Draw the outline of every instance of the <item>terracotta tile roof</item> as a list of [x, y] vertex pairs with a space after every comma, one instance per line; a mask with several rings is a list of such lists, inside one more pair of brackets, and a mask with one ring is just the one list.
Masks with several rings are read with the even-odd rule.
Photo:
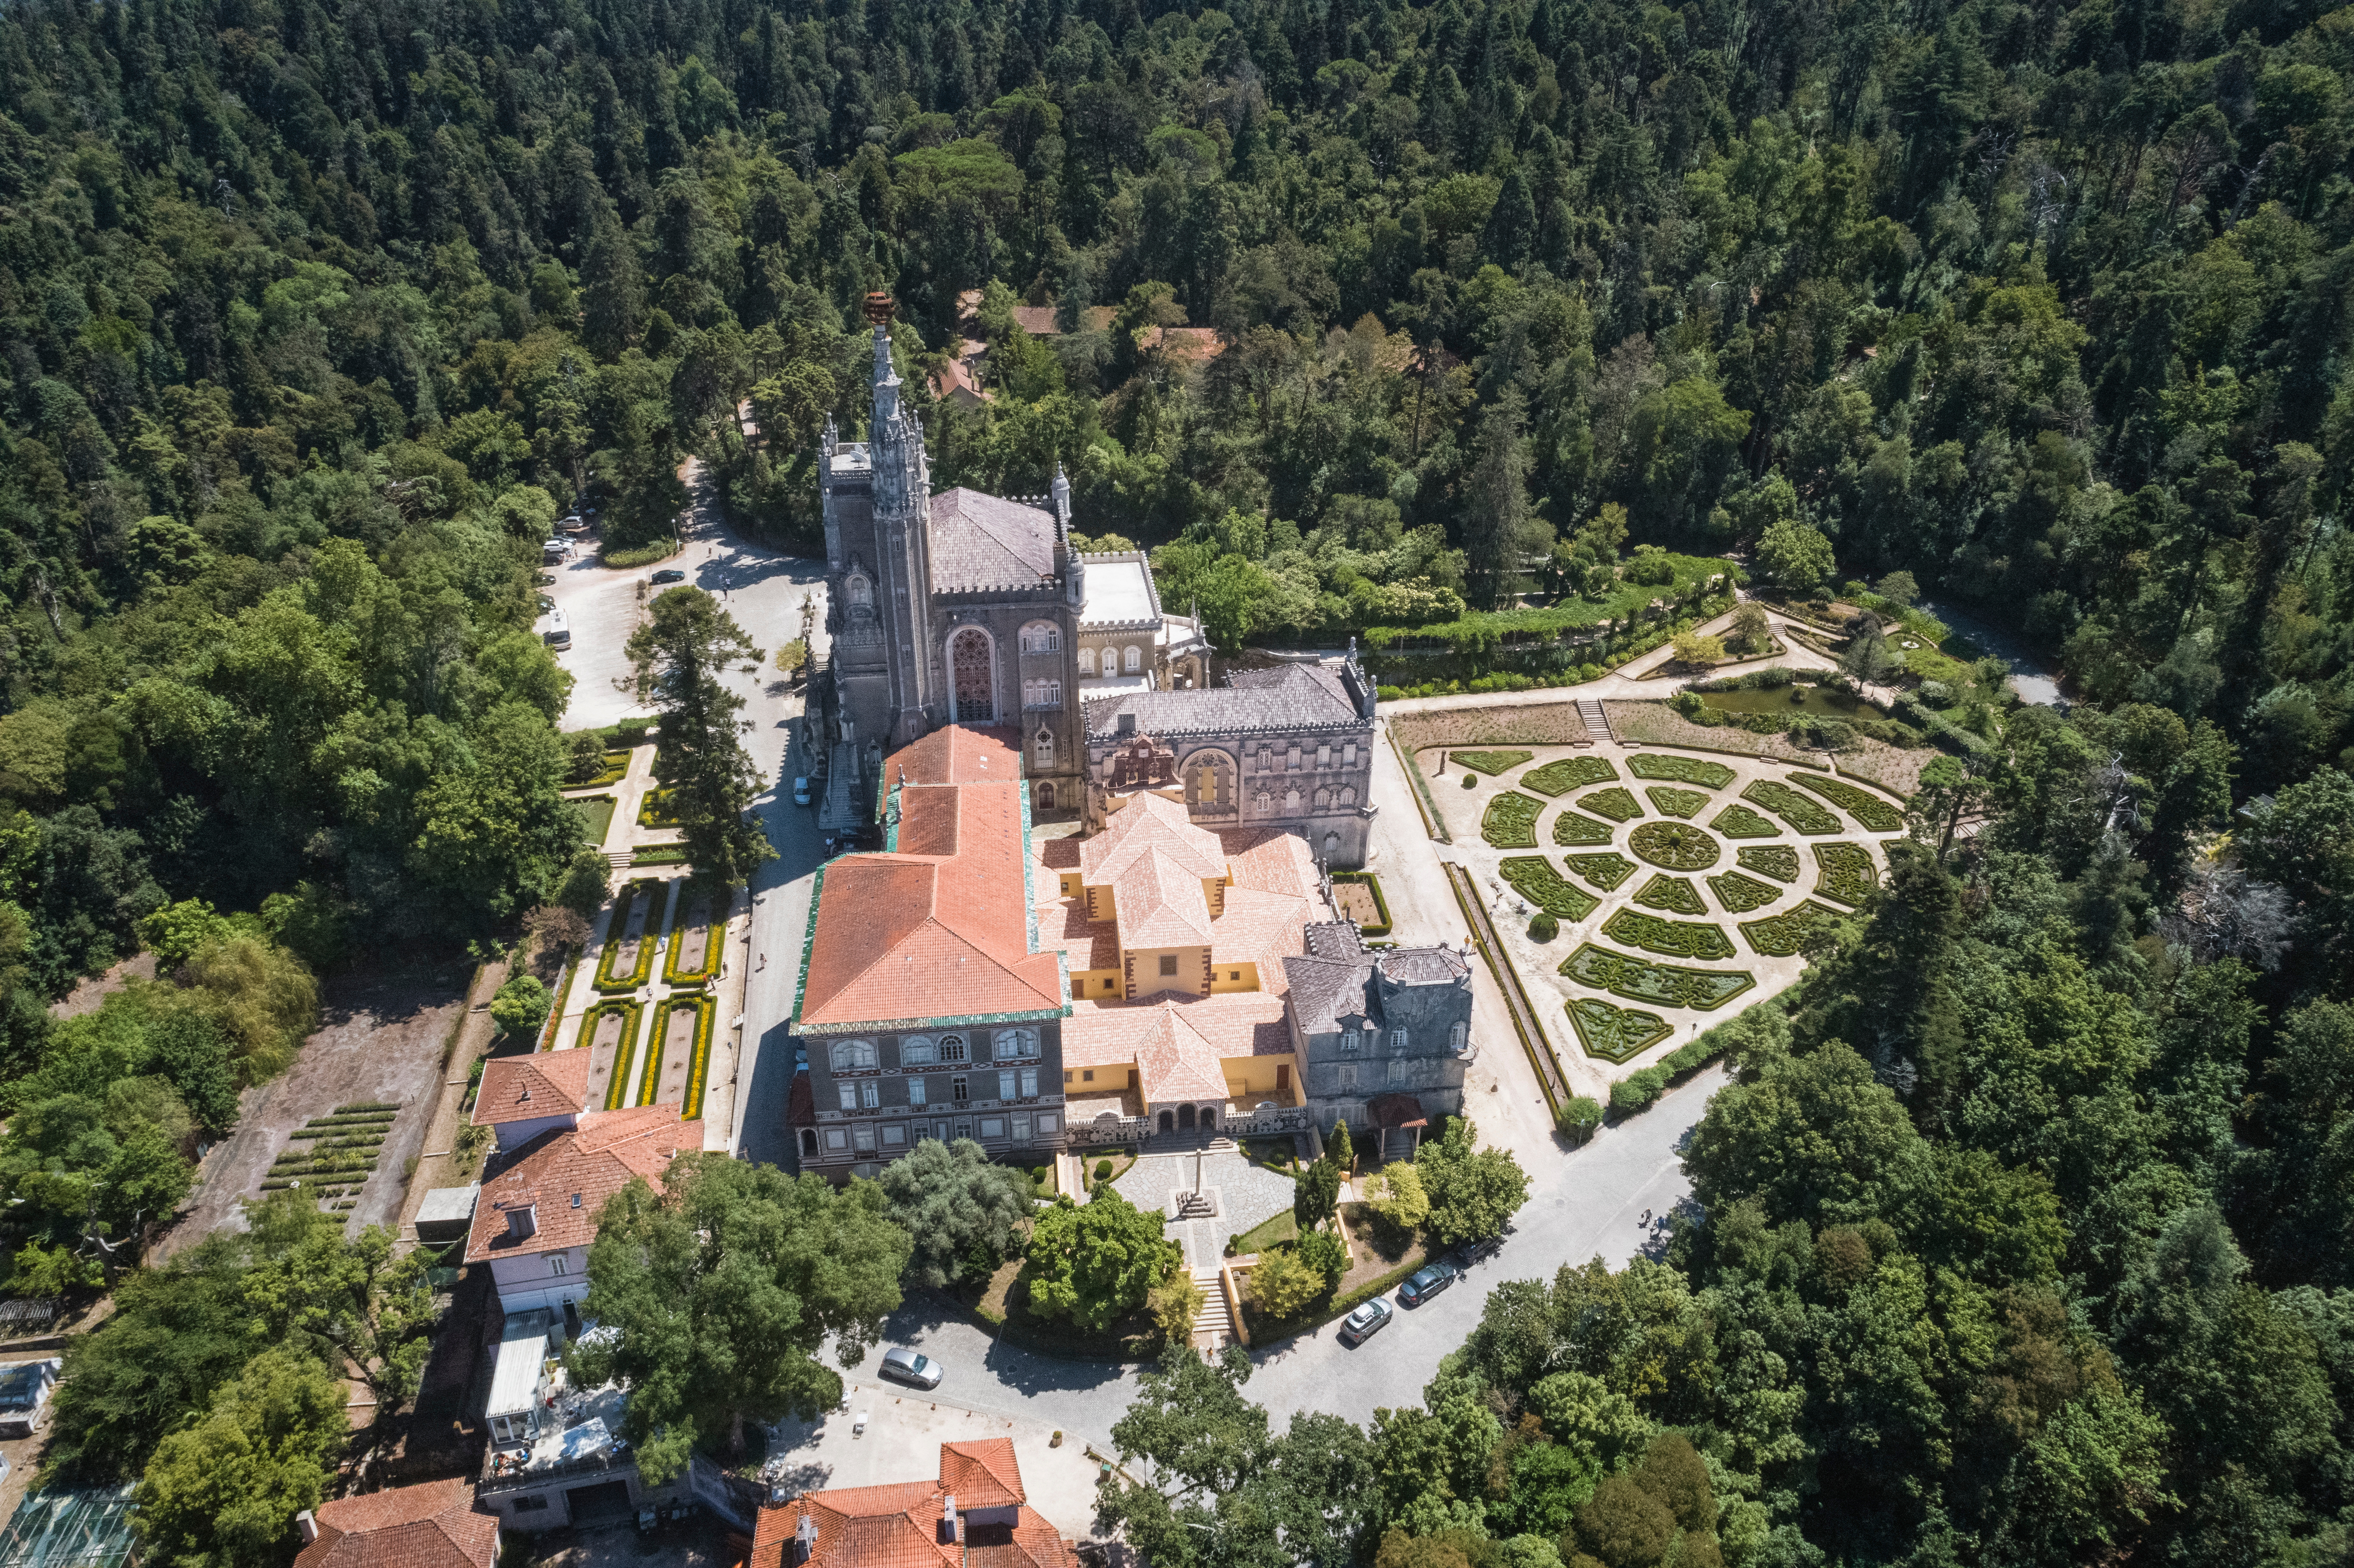
[[1055, 575], [1055, 516], [1045, 510], [959, 486], [930, 497], [930, 543], [933, 588], [937, 592], [960, 592], [995, 588], [1033, 587]]
[[1257, 965], [1261, 987], [1280, 996], [1287, 986], [1283, 960], [1304, 950], [1303, 930], [1317, 908], [1305, 897], [1232, 886], [1225, 891], [1225, 909], [1213, 926], [1212, 963], [1231, 966], [1243, 962]]
[[1022, 767], [1017, 730], [1011, 726], [953, 725], [938, 728], [892, 753], [885, 764], [883, 778], [892, 783], [946, 784], [1020, 779]]
[[[809, 1492], [788, 1502], [759, 1509], [748, 1568], [784, 1568], [805, 1516], [814, 1526], [815, 1548], [807, 1568], [1075, 1568], [1076, 1558], [1056, 1530], [1027, 1504], [1012, 1444], [1000, 1440], [941, 1445], [938, 1479]], [[940, 1541], [940, 1520], [950, 1495], [962, 1520], [962, 1542]], [[977, 1524], [970, 1514], [1010, 1508], [1015, 1512], [1009, 1525]]]
[[1064, 1061], [1070, 1069], [1135, 1064], [1142, 1099], [1150, 1103], [1226, 1098], [1226, 1086], [1220, 1063], [1232, 1058], [1292, 1054], [1291, 1039], [1281, 996], [1264, 991], [1243, 991], [1139, 1003], [1077, 1003], [1064, 1030]]
[[1108, 921], [1090, 921], [1084, 899], [1056, 899], [1038, 906], [1041, 946], [1063, 951], [1069, 970], [1116, 969], [1120, 961], [1117, 924]]
[[1213, 927], [1202, 880], [1156, 847], [1129, 861], [1113, 882], [1119, 947], [1124, 950], [1209, 945]]
[[1320, 898], [1320, 881], [1312, 853], [1304, 836], [1293, 830], [1266, 828], [1247, 830], [1229, 830], [1220, 834], [1226, 853], [1230, 875], [1235, 885], [1311, 899]]
[[981, 386], [976, 378], [972, 364], [965, 358], [949, 359], [928, 378], [934, 397], [940, 398], [957, 398], [968, 406], [993, 400], [993, 395]]
[[492, 1126], [581, 1112], [586, 1107], [590, 1053], [577, 1048], [490, 1059], [485, 1065], [472, 1119], [475, 1126]]
[[472, 1484], [461, 1477], [324, 1502], [316, 1510], [319, 1538], [304, 1546], [295, 1561], [297, 1568], [491, 1568], [497, 1555], [499, 1522], [494, 1514], [475, 1511]]
[[1104, 831], [1080, 842], [1080, 874], [1088, 886], [1112, 885], [1134, 860], [1158, 852], [1198, 879], [1223, 879], [1227, 874], [1226, 852], [1217, 834], [1193, 825], [1184, 803], [1148, 792], [1139, 792], [1109, 818]]
[[884, 768], [886, 779], [939, 777], [973, 782], [907, 783], [897, 791], [900, 817], [894, 851], [843, 856], [828, 864], [811, 915], [805, 970], [795, 1018], [803, 1025], [822, 1026], [1060, 1011], [1064, 987], [1055, 949], [1030, 948], [1019, 758], [1002, 738], [952, 726], [895, 754]]
[[1033, 843], [1033, 853], [1038, 864], [1046, 869], [1056, 873], [1079, 870], [1081, 863], [1082, 841], [1075, 837], [1062, 836], [1052, 838], [1036, 838]]
[[[702, 1149], [702, 1121], [681, 1121], [676, 1104], [585, 1114], [576, 1128], [556, 1129], [534, 1140], [511, 1168], [482, 1186], [465, 1254], [469, 1264], [505, 1255], [533, 1255], [587, 1245], [595, 1235], [596, 1218], [606, 1200], [639, 1176], [659, 1187], [674, 1154]], [[508, 1213], [526, 1208], [534, 1211], [535, 1234], [514, 1237]]]

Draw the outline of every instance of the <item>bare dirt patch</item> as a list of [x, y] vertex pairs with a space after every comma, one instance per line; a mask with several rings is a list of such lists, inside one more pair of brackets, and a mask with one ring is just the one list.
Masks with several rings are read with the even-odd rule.
[[190, 1208], [154, 1251], [160, 1260], [220, 1229], [243, 1230], [242, 1201], [259, 1195], [260, 1181], [295, 1128], [355, 1101], [401, 1105], [376, 1168], [345, 1216], [349, 1232], [369, 1224], [397, 1224], [410, 1160], [418, 1155], [440, 1095], [443, 1051], [461, 1016], [469, 974], [461, 965], [355, 973], [328, 981], [321, 1027], [306, 1042], [292, 1068], [279, 1079], [245, 1091], [237, 1131], [205, 1157]]
[[83, 978], [66, 997], [49, 1006], [51, 1017], [61, 1020], [96, 1012], [108, 995], [124, 990], [130, 978], [153, 980], [156, 973], [156, 959], [153, 953], [139, 953], [111, 967], [101, 975]]
[[1491, 707], [1464, 707], [1397, 714], [1387, 719], [1396, 743], [1410, 754], [1432, 747], [1506, 745], [1571, 745], [1589, 738], [1574, 700], [1504, 705]]
[[1362, 926], [1373, 926], [1382, 924], [1382, 916], [1371, 889], [1362, 884], [1341, 883], [1336, 881], [1332, 887], [1341, 916]]
[[[1757, 734], [1730, 726], [1713, 728], [1694, 724], [1663, 703], [1609, 700], [1604, 705], [1621, 741], [1682, 747], [1820, 767], [1822, 753], [1795, 747], [1785, 736]], [[1935, 747], [1899, 748], [1868, 737], [1859, 737], [1852, 747], [1837, 755], [1838, 768], [1907, 798], [1915, 791], [1920, 770], [1941, 753]]]

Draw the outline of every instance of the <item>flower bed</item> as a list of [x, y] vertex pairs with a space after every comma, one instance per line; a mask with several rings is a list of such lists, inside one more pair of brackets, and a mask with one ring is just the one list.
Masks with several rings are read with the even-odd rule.
[[1584, 879], [1605, 891], [1614, 891], [1638, 869], [1633, 863], [1614, 852], [1567, 856], [1566, 863]]
[[1741, 847], [1736, 853], [1736, 860], [1742, 867], [1786, 884], [1795, 883], [1800, 870], [1800, 860], [1794, 845], [1773, 845]]
[[1812, 849], [1819, 869], [1815, 892], [1821, 896], [1851, 907], [1861, 905], [1877, 885], [1875, 867], [1868, 850], [1848, 841], [1813, 844]]
[[1837, 816], [1814, 800], [1783, 783], [1762, 779], [1754, 781], [1743, 789], [1742, 796], [1780, 817], [1800, 833], [1811, 835], [1833, 834], [1841, 832], [1843, 826]]
[[1553, 843], [1563, 846], [1582, 846], [1608, 844], [1613, 839], [1614, 828], [1575, 811], [1564, 810], [1556, 817], [1552, 830]]
[[1765, 907], [1779, 897], [1782, 890], [1735, 871], [1729, 871], [1708, 879], [1711, 887], [1723, 907], [1729, 913], [1741, 914]]
[[[656, 1004], [652, 1030], [645, 1053], [646, 1060], [638, 1075], [638, 1086], [632, 1104], [642, 1107], [657, 1104], [662, 1069], [668, 1051], [670, 1023], [676, 1012], [692, 1007], [695, 1012], [686, 1097], [700, 1104], [701, 1080], [707, 1066], [708, 1050], [717, 1003], [708, 992], [667, 998]], [[693, 1119], [696, 1113], [689, 1112], [684, 1119]]]
[[661, 899], [666, 885], [652, 880], [638, 880], [625, 885], [618, 897], [608, 928], [609, 935], [593, 982], [599, 992], [631, 992], [644, 986], [652, 976], [663, 909], [649, 902], [643, 931], [637, 943], [631, 969], [625, 974], [615, 969], [615, 962], [625, 944], [628, 923], [640, 899]]
[[1598, 907], [1599, 901], [1562, 878], [1543, 855], [1508, 857], [1500, 863], [1500, 876], [1532, 905], [1562, 920], [1582, 920]]
[[1603, 934], [1629, 947], [1665, 957], [1704, 959], [1730, 958], [1738, 950], [1719, 927], [1712, 924], [1669, 921], [1629, 906], [1619, 909], [1602, 927]]
[[1448, 753], [1449, 760], [1490, 777], [1497, 776], [1525, 764], [1532, 758], [1533, 751], [1511, 749], [1507, 750], [1464, 750]]
[[1643, 815], [1642, 807], [1630, 791], [1622, 787], [1599, 790], [1583, 797], [1577, 802], [1578, 806], [1587, 811], [1622, 823]]
[[1680, 819], [1691, 819], [1710, 803], [1710, 797], [1704, 792], [1667, 786], [1648, 786], [1643, 791], [1655, 810], [1663, 815]]
[[1638, 779], [1664, 779], [1696, 785], [1708, 789], [1719, 789], [1732, 783], [1736, 776], [1734, 770], [1722, 764], [1689, 757], [1646, 752], [1631, 754], [1628, 758], [1628, 770]]
[[1373, 922], [1358, 921], [1362, 936], [1370, 938], [1387, 937], [1393, 929], [1393, 920], [1376, 874], [1370, 872], [1345, 872], [1332, 874], [1331, 878], [1344, 916], [1348, 916], [1350, 900], [1339, 897], [1339, 889], [1351, 886], [1362, 888], [1369, 898], [1376, 917]]
[[1905, 825], [1903, 811], [1883, 798], [1839, 779], [1819, 778], [1802, 772], [1790, 775], [1790, 782], [1819, 795], [1843, 809], [1863, 827], [1873, 833], [1900, 832]]
[[1812, 929], [1819, 923], [1840, 919], [1839, 912], [1810, 899], [1784, 913], [1755, 921], [1741, 923], [1740, 927], [1753, 950], [1762, 957], [1793, 957], [1801, 951]]
[[1582, 1048], [1587, 1055], [1618, 1065], [1670, 1036], [1673, 1028], [1656, 1014], [1633, 1009], [1621, 1009], [1599, 999], [1582, 998], [1568, 1001], [1566, 1011]]
[[706, 916], [703, 926], [705, 938], [701, 962], [694, 969], [684, 968], [679, 960], [685, 941], [695, 927], [675, 925], [667, 946], [663, 969], [663, 982], [673, 987], [693, 988], [702, 986], [716, 976], [725, 948], [725, 924], [709, 919], [710, 908], [706, 904], [705, 910]]
[[695, 999], [698, 1011], [692, 1054], [684, 1097], [682, 1119], [695, 1120], [701, 1118], [705, 1096], [717, 1005], [716, 998], [705, 994]]
[[1651, 1005], [1712, 1011], [1755, 986], [1754, 977], [1745, 971], [1702, 970], [1658, 963], [1585, 944], [1560, 965], [1560, 972], [1580, 985]]
[[1716, 863], [1723, 852], [1706, 831], [1688, 823], [1654, 821], [1642, 824], [1631, 832], [1628, 847], [1640, 858], [1663, 869], [1687, 873], [1703, 871]]
[[1576, 757], [1553, 760], [1522, 776], [1520, 781], [1522, 786], [1550, 797], [1558, 797], [1571, 789], [1615, 781], [1618, 777], [1616, 768], [1606, 758], [1596, 757]]
[[669, 789], [649, 789], [642, 799], [637, 820], [639, 826], [648, 828], [671, 828], [678, 826], [678, 820], [668, 809], [673, 792]]
[[627, 1072], [642, 1012], [642, 1004], [633, 999], [606, 1001], [587, 1011], [577, 1040], [578, 1049], [592, 1048], [600, 1021], [610, 1016], [620, 1019], [620, 1034], [610, 1069], [604, 1109], [620, 1109], [626, 1102], [628, 1081]]
[[1706, 915], [1708, 910], [1698, 891], [1689, 880], [1662, 874], [1656, 874], [1634, 896], [1637, 903], [1670, 913], [1695, 916]]
[[1781, 833], [1781, 826], [1736, 801], [1729, 805], [1712, 821], [1710, 825], [1720, 834], [1733, 839], [1776, 837]]
[[1542, 801], [1509, 790], [1493, 798], [1480, 820], [1482, 838], [1491, 846], [1502, 849], [1536, 848], [1538, 842], [1533, 827], [1543, 808]]

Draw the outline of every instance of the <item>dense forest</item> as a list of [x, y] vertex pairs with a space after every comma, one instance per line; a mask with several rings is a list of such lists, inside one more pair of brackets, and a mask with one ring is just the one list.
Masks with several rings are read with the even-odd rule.
[[[577, 874], [578, 821], [558, 797], [568, 680], [532, 633], [535, 545], [560, 513], [594, 496], [610, 561], [659, 554], [694, 451], [737, 523], [807, 547], [819, 429], [863, 420], [862, 295], [885, 290], [940, 481], [1034, 493], [1065, 464], [1087, 535], [1151, 546], [1167, 599], [1199, 603], [1222, 642], [1439, 626], [1538, 594], [1599, 616], [1724, 554], [1799, 592], [1899, 575], [2050, 652], [2078, 705], [2017, 711], [1925, 779], [1918, 846], [1792, 998], [1730, 1028], [1739, 1069], [1690, 1153], [1701, 1202], [1664, 1260], [1508, 1288], [1421, 1410], [1256, 1437], [1230, 1375], [1195, 1363], [1151, 1396], [1231, 1437], [1154, 1538], [1165, 1561], [1453, 1563], [2343, 1563], [2354, 1545], [2354, 550], [2342, 519], [2354, 453], [2354, 11], [2306, 0], [1289, 0], [1186, 12], [1115, 0], [857, 5], [11, 0], [0, 37], [0, 954], [15, 1289], [103, 1278], [105, 1246], [178, 1201], [192, 1150], [299, 1042], [324, 969], [367, 943], [455, 942], [504, 929]], [[225, 1338], [144, 1404], [129, 1349], [64, 1406], [80, 1475], [196, 1461], [175, 1423], [228, 1423], [313, 1377]], [[232, 1317], [226, 1293], [315, 1243], [288, 1230], [137, 1286], [141, 1334]], [[61, 1027], [45, 1011], [78, 977], [144, 946], [164, 975]], [[277, 1525], [241, 1545], [165, 1554], [262, 1563], [284, 1544]], [[931, 395], [951, 356], [977, 365], [986, 401]], [[91, 1436], [137, 1404], [120, 1450]]]

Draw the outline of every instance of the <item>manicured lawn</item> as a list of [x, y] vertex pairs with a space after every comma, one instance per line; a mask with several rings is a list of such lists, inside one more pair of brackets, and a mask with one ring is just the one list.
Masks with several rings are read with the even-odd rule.
[[608, 795], [573, 799], [571, 803], [581, 812], [586, 821], [585, 841], [592, 845], [602, 845], [617, 807], [616, 797]]

